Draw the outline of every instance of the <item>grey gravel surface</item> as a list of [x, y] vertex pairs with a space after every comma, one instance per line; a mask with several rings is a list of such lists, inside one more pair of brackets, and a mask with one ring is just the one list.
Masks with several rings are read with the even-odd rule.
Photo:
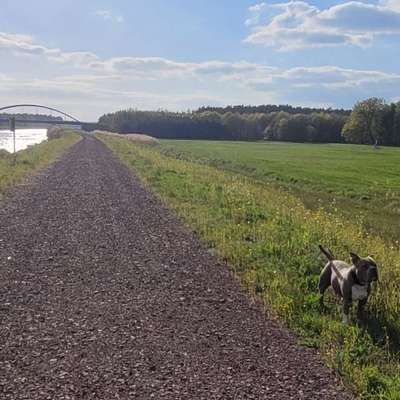
[[334, 374], [324, 366], [318, 355], [312, 350], [299, 347], [294, 336], [267, 317], [261, 306], [250, 299], [232, 276], [227, 267], [218, 263], [160, 202], [96, 139], [85, 137], [31, 184], [18, 189], [0, 206], [0, 399], [321, 399], [348, 399]]

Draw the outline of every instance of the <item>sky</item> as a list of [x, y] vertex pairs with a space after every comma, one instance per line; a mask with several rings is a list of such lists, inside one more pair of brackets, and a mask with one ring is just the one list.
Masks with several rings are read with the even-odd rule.
[[93, 121], [105, 113], [128, 108], [148, 110], [165, 109], [173, 111], [183, 111], [207, 105], [220, 106], [235, 104], [286, 104], [321, 107], [351, 108], [355, 102], [373, 96], [382, 97], [389, 101], [400, 101], [400, 0], [307, 0], [303, 1], [273, 0], [257, 1], [241, 0], [58, 0], [0, 0], [0, 106], [19, 103], [36, 103], [58, 108], [82, 120]]

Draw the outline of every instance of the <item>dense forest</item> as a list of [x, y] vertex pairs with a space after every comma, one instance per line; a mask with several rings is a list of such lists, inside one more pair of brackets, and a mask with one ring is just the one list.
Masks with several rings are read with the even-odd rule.
[[352, 111], [327, 109], [318, 109], [284, 106], [265, 105], [261, 106], [231, 106], [223, 108], [213, 107], [204, 107], [192, 112], [144, 111], [130, 109], [104, 115], [99, 120], [99, 125], [101, 129], [124, 133], [145, 133], [159, 138], [182, 139], [256, 140], [265, 140], [320, 143], [327, 142], [334, 143], [346, 141], [356, 143], [394, 145], [400, 145], [400, 103], [394, 104], [386, 104], [382, 99], [373, 98], [357, 103]]
[[147, 133], [158, 138], [241, 140], [265, 140], [325, 142], [343, 142], [341, 132], [347, 117], [340, 113], [316, 111], [312, 113], [291, 113], [283, 111], [243, 113], [229, 111], [225, 112], [198, 110], [193, 112], [177, 113], [162, 111], [139, 111], [132, 109], [104, 115], [99, 120], [99, 128], [124, 133], [134, 132], [139, 133]]

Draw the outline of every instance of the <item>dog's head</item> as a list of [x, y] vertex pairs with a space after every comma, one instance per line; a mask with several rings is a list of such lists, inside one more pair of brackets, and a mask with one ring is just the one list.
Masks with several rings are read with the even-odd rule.
[[354, 253], [350, 253], [351, 258], [356, 272], [357, 278], [361, 284], [365, 284], [370, 283], [373, 281], [378, 281], [378, 267], [372, 256], [368, 256], [364, 258], [359, 256]]

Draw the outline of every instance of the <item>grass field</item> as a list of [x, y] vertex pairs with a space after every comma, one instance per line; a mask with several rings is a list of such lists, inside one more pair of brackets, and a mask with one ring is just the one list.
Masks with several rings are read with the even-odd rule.
[[[245, 286], [264, 301], [270, 310], [285, 321], [300, 337], [303, 344], [319, 348], [327, 363], [339, 371], [347, 385], [362, 399], [400, 399], [400, 372], [399, 345], [400, 323], [398, 316], [400, 311], [399, 287], [400, 279], [400, 253], [398, 247], [375, 235], [366, 233], [357, 219], [352, 220], [321, 210], [310, 210], [292, 193], [267, 182], [258, 182], [241, 174], [231, 172], [165, 155], [165, 146], [151, 148], [131, 143], [123, 139], [102, 136], [102, 140], [156, 193], [172, 208], [219, 258], [228, 260], [229, 264]], [[354, 325], [346, 326], [341, 325], [337, 301], [330, 294], [327, 314], [321, 314], [318, 306], [317, 281], [324, 262], [316, 246], [320, 243], [328, 245], [339, 257], [347, 259], [349, 250], [355, 250], [363, 255], [373, 253], [381, 266], [381, 279], [370, 300], [368, 310], [370, 316], [365, 333]]]
[[211, 165], [223, 169], [246, 175], [263, 182], [272, 182], [293, 192], [308, 207], [313, 209], [324, 207], [330, 211], [339, 210], [345, 217], [353, 218], [354, 214], [362, 214], [365, 227], [395, 241], [400, 235], [400, 149], [385, 147], [375, 150], [370, 146], [331, 144], [318, 145], [287, 143], [263, 143], [200, 141], [170, 141], [166, 140], [161, 142], [165, 153], [180, 158]]
[[5, 152], [0, 152], [0, 195], [12, 186], [19, 183], [37, 171], [47, 166], [59, 156], [66, 148], [80, 140], [80, 134], [69, 131], [59, 138], [43, 142], [39, 144], [31, 146], [24, 150], [17, 152], [16, 160], [14, 164], [14, 156]]

